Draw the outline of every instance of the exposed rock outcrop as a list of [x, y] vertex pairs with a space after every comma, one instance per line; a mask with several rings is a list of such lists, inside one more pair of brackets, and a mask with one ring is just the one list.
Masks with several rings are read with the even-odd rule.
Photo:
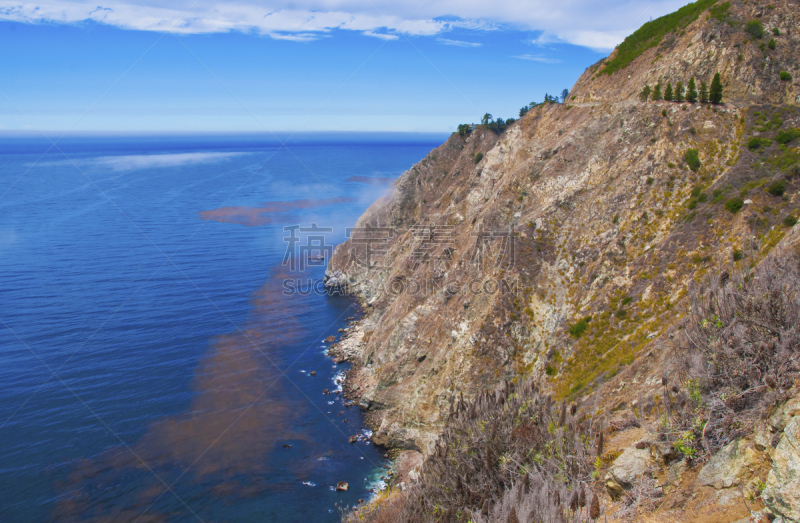
[[766, 487], [762, 495], [762, 499], [773, 514], [779, 516], [778, 523], [784, 523], [800, 521], [800, 416], [794, 416], [788, 423], [783, 431], [783, 434], [773, 456], [773, 466], [767, 478]]
[[740, 485], [748, 470], [756, 467], [760, 458], [758, 452], [754, 450], [752, 446], [741, 440], [735, 440], [717, 452], [703, 468], [699, 474], [697, 479], [701, 484], [711, 486], [717, 489], [729, 488]]

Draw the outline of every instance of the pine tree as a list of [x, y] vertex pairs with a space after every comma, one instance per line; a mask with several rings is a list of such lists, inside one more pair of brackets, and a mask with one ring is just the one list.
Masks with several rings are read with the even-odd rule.
[[696, 103], [698, 99], [698, 92], [697, 92], [695, 79], [692, 77], [689, 82], [687, 92], [686, 98], [689, 103]]
[[723, 94], [723, 87], [721, 81], [720, 73], [716, 73], [714, 77], [710, 87], [709, 98], [711, 103], [717, 104], [722, 102]]
[[676, 102], [683, 102], [684, 100], [684, 86], [682, 82], [683, 81], [679, 81], [674, 92], [673, 99]]
[[701, 103], [708, 103], [709, 99], [708, 92], [708, 86], [706, 82], [701, 80], [701, 84], [699, 92], [699, 99]]
[[653, 91], [651, 97], [652, 100], [655, 101], [661, 100], [663, 98], [661, 88], [661, 84], [657, 83], [653, 89]]
[[651, 89], [649, 85], [650, 84], [646, 84], [642, 91], [641, 91], [639, 96], [642, 102], [647, 102], [649, 98], [651, 93]]
[[671, 83], [668, 83], [666, 89], [664, 93], [664, 100], [667, 101], [673, 101], [673, 92], [672, 88]]

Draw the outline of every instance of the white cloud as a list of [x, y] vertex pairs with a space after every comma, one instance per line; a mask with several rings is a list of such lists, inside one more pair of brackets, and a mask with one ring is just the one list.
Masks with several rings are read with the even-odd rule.
[[561, 63], [561, 60], [549, 58], [538, 55], [525, 54], [523, 55], [514, 56], [514, 58], [530, 61], [550, 64]]
[[306, 42], [313, 41], [319, 38], [321, 36], [316, 33], [270, 33], [269, 36], [275, 39], [279, 40], [283, 40], [299, 42]]
[[482, 45], [481, 43], [456, 40], [444, 38], [437, 38], [437, 41], [444, 43], [446, 45], [456, 46], [463, 47], [478, 47]]
[[608, 50], [649, 19], [668, 13], [685, 4], [687, 0], [655, 0], [651, 3], [632, 0], [612, 0], [600, 3], [589, 0], [563, 0], [556, 4], [543, 0], [430, 0], [420, 5], [420, 0], [296, 0], [288, 2], [271, 0], [240, 0], [229, 3], [216, 0], [166, 0], [151, 5], [133, 0], [0, 0], [0, 19], [31, 23], [74, 23], [92, 21], [128, 29], [151, 31], [169, 30], [183, 34], [237, 31], [258, 33], [278, 39], [309, 41], [337, 29], [358, 31], [373, 37], [389, 39], [400, 34], [423, 36], [439, 35], [452, 29], [489, 30], [502, 27], [543, 31], [539, 41], [565, 42], [597, 49]]
[[370, 36], [385, 40], [396, 40], [399, 38], [397, 35], [385, 33], [376, 33], [372, 31], [364, 31], [363, 34], [367, 36]]

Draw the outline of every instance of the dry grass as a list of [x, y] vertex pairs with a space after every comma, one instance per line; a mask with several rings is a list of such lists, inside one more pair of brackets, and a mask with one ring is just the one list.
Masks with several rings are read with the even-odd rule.
[[591, 475], [596, 454], [590, 424], [575, 417], [576, 409], [539, 394], [531, 382], [515, 386], [504, 381], [494, 393], [484, 393], [471, 402], [460, 400], [454, 403], [448, 424], [435, 449], [423, 464], [420, 481], [379, 503], [345, 515], [345, 521], [476, 522], [490, 521], [547, 522], [587, 521], [600, 513], [599, 499], [592, 514], [592, 501], [595, 497]]
[[796, 258], [782, 261], [770, 257], [752, 271], [733, 274], [723, 272], [693, 294], [692, 311], [685, 329], [685, 339], [680, 352], [680, 366], [687, 389], [674, 394], [682, 401], [684, 426], [692, 425], [705, 451], [709, 454], [736, 438], [749, 434], [756, 419], [787, 398], [787, 392], [800, 376], [800, 274]]

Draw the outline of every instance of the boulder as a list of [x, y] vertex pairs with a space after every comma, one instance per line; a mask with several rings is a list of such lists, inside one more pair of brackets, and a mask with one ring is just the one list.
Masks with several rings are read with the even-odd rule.
[[700, 472], [697, 479], [701, 484], [711, 486], [717, 489], [728, 488], [739, 485], [746, 473], [758, 463], [760, 454], [742, 440], [735, 440], [724, 447], [713, 456]]
[[310, 376], [316, 376], [316, 371], [311, 371], [310, 374]]
[[349, 486], [347, 482], [341, 481], [336, 484], [336, 490], [339, 491], [347, 491]]
[[615, 499], [621, 495], [623, 490], [631, 489], [634, 485], [635, 480], [639, 478], [649, 471], [651, 464], [651, 457], [649, 449], [640, 449], [633, 447], [627, 449], [614, 461], [610, 470], [605, 477], [605, 483], [610, 495]]
[[351, 435], [349, 438], [349, 443], [353, 444], [357, 442], [358, 441], [358, 437], [355, 435]]
[[762, 493], [762, 499], [767, 507], [779, 518], [774, 521], [793, 522], [800, 521], [800, 416], [792, 418], [786, 426], [779, 443], [774, 452], [772, 468], [767, 477], [766, 487]]
[[331, 335], [324, 339], [325, 344], [326, 343], [332, 343], [336, 341], [336, 337], [333, 335]]
[[324, 286], [329, 293], [343, 293], [347, 291], [348, 283], [348, 276], [339, 270], [334, 271], [326, 270], [325, 275], [323, 280]]

